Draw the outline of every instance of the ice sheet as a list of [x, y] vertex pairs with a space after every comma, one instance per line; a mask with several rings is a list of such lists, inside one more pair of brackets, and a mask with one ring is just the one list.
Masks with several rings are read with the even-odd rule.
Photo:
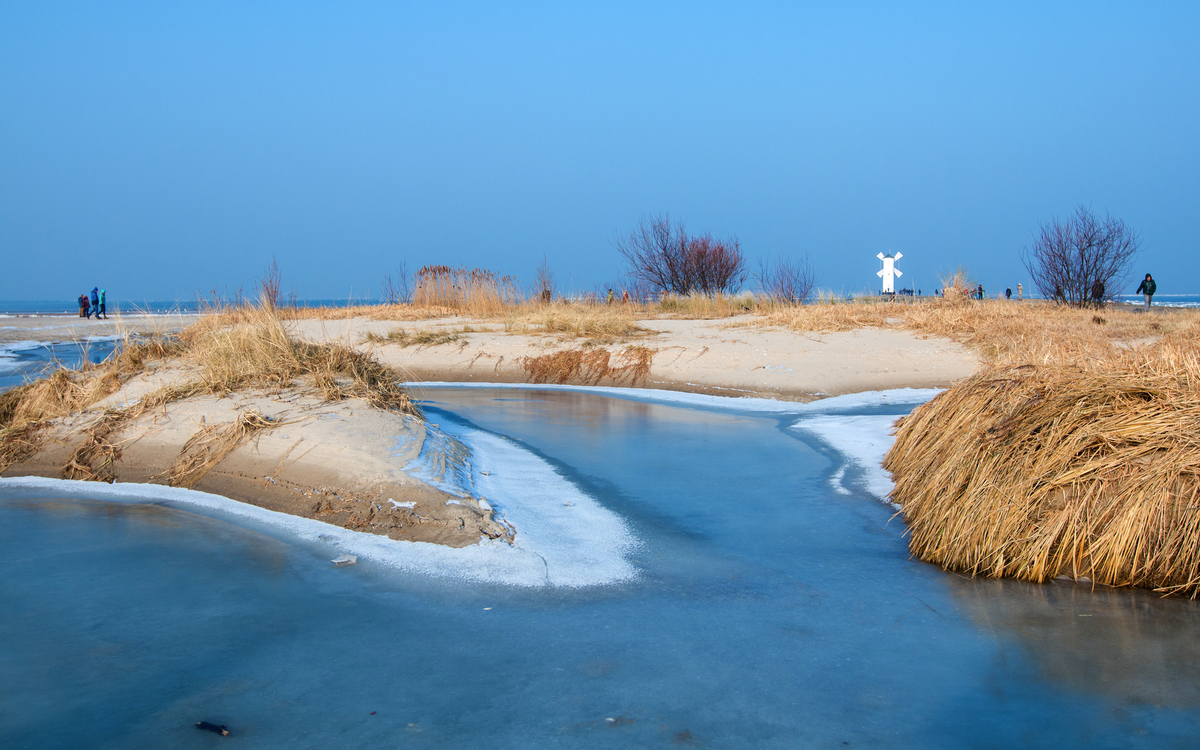
[[816, 414], [850, 410], [890, 404], [913, 405], [924, 403], [940, 393], [942, 389], [915, 389], [911, 388], [871, 391], [826, 398], [807, 403], [782, 401], [753, 397], [733, 397], [686, 393], [659, 389], [520, 383], [459, 383], [435, 381], [405, 383], [405, 387], [416, 391], [419, 398], [419, 389], [454, 388], [483, 388], [537, 390], [553, 390], [585, 392], [669, 405], [693, 406], [742, 412], [747, 411], [780, 414]]

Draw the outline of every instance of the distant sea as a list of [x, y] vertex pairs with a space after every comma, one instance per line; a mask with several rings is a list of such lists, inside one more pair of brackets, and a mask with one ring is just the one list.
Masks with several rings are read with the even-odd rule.
[[[135, 314], [197, 314], [206, 304], [195, 299], [166, 301], [160, 300], [139, 301], [131, 300], [108, 301], [107, 312], [112, 315], [118, 312], [126, 315]], [[0, 315], [77, 315], [78, 309], [74, 299], [65, 300], [0, 300]], [[298, 306], [309, 307], [345, 307], [355, 305], [366, 305], [379, 304], [378, 300], [352, 299], [304, 299], [295, 301]]]

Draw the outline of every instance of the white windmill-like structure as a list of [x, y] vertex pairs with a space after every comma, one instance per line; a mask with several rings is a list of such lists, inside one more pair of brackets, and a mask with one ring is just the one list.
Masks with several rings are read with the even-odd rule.
[[889, 294], [895, 294], [895, 278], [904, 275], [901, 271], [895, 268], [895, 262], [903, 257], [902, 253], [897, 252], [894, 256], [890, 254], [886, 255], [880, 253], [876, 256], [882, 261], [883, 265], [882, 269], [876, 273], [882, 280], [882, 293]]

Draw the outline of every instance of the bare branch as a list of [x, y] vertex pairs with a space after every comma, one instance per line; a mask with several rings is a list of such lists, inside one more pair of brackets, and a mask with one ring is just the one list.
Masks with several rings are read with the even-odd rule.
[[1077, 307], [1109, 301], [1128, 283], [1130, 268], [1140, 249], [1140, 241], [1136, 233], [1121, 220], [1108, 215], [1101, 219], [1081, 204], [1073, 217], [1064, 221], [1054, 220], [1041, 226], [1032, 246], [1022, 249], [1022, 260], [1041, 296]]

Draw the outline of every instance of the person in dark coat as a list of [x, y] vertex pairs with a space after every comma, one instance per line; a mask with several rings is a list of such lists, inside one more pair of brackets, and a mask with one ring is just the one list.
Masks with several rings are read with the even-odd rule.
[[1144, 295], [1145, 305], [1145, 310], [1149, 311], [1152, 304], [1152, 297], [1156, 290], [1156, 283], [1148, 272], [1135, 292], [1140, 293]]
[[80, 294], [77, 299], [78, 311], [78, 317], [90, 317], [89, 312], [89, 307], [86, 294]]
[[1102, 280], [1097, 279], [1092, 286], [1091, 292], [1092, 302], [1098, 307], [1102, 306], [1105, 294], [1105, 285]]

